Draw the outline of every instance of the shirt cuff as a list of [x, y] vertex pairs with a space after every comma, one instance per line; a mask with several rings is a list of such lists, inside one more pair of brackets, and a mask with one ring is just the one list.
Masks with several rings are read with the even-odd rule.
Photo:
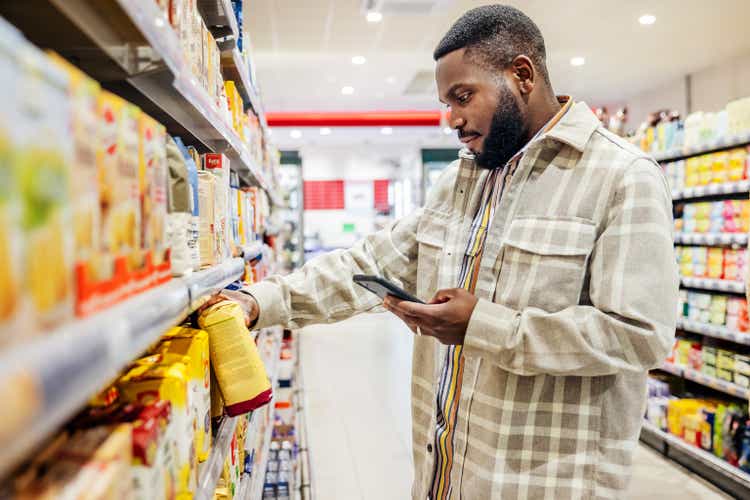
[[520, 316], [519, 312], [505, 306], [480, 298], [477, 303], [471, 315], [464, 340], [463, 349], [464, 355], [471, 357], [488, 357], [496, 358], [500, 356], [503, 351], [507, 350], [517, 328]]
[[244, 287], [243, 290], [253, 296], [259, 307], [259, 316], [252, 328], [259, 329], [287, 323], [288, 316], [283, 305], [282, 297], [278, 285], [268, 281], [265, 281]]

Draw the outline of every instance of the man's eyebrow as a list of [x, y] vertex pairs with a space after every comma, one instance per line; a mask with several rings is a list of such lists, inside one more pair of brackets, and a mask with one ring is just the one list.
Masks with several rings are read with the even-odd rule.
[[453, 84], [448, 90], [445, 95], [449, 98], [454, 95], [457, 89], [466, 84], [462, 82], [458, 82], [460, 83]]

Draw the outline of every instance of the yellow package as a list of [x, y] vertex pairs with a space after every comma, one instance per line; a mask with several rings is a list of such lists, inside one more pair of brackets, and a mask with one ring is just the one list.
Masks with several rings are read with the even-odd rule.
[[174, 477], [178, 477], [177, 486], [178, 493], [188, 493], [195, 490], [197, 479], [194, 464], [196, 464], [192, 420], [190, 416], [188, 384], [189, 378], [187, 366], [181, 362], [173, 362], [169, 364], [137, 364], [118, 380], [117, 384], [124, 399], [128, 401], [146, 403], [155, 400], [169, 401], [172, 409], [172, 417], [165, 431], [165, 438], [172, 444], [171, 448], [174, 454]]
[[213, 369], [210, 369], [210, 389], [211, 411], [211, 419], [214, 420], [218, 419], [224, 415], [224, 403]]
[[708, 249], [707, 266], [707, 277], [715, 279], [721, 279], [723, 274], [723, 249], [721, 248], [712, 247]]
[[729, 153], [724, 152], [713, 153], [712, 174], [712, 183], [726, 183], [729, 179]]
[[195, 432], [195, 447], [198, 460], [203, 461], [208, 458], [211, 448], [211, 400], [209, 350], [208, 334], [204, 331], [185, 327], [176, 327], [169, 330], [164, 336], [164, 341], [157, 347], [157, 351], [167, 355], [174, 354], [183, 356], [189, 359], [189, 367], [191, 402], [193, 409]]
[[58, 68], [49, 64], [47, 58], [36, 49], [23, 52], [24, 71], [24, 91], [21, 96], [19, 109], [22, 116], [16, 126], [22, 129], [16, 166], [17, 188], [21, 198], [20, 220], [25, 242], [24, 255], [25, 261], [20, 273], [24, 280], [22, 288], [28, 295], [28, 313], [38, 326], [46, 329], [56, 326], [72, 315], [74, 302], [73, 273], [73, 235], [70, 229], [72, 223], [70, 181], [72, 166], [72, 139], [70, 132], [69, 77]]
[[99, 110], [101, 122], [102, 151], [99, 164], [100, 194], [102, 210], [102, 252], [108, 257], [104, 272], [110, 272], [112, 268], [110, 263], [113, 258], [126, 257], [130, 268], [135, 269], [141, 266], [140, 240], [139, 177], [139, 137], [138, 122], [140, 111], [138, 107], [109, 92], [101, 91], [99, 102]]
[[99, 250], [100, 213], [97, 159], [100, 155], [98, 100], [101, 89], [97, 82], [55, 53], [50, 53], [49, 57], [52, 62], [66, 72], [70, 78], [71, 122], [75, 168], [75, 175], [72, 176], [73, 226], [76, 265], [86, 266], [88, 274], [94, 275], [96, 266], [93, 262]]
[[141, 199], [141, 251], [152, 253], [154, 265], [160, 265], [164, 260], [167, 248], [166, 235], [167, 203], [167, 178], [166, 131], [165, 127], [146, 114], [142, 112], [139, 117], [139, 188]]
[[703, 155], [699, 157], [698, 174], [699, 177], [698, 181], [699, 185], [707, 185], [711, 183], [713, 177], [712, 170], [713, 160], [712, 155]]
[[728, 180], [735, 182], [745, 179], [746, 174], [745, 169], [747, 153], [746, 149], [740, 148], [729, 151], [728, 157]]
[[223, 301], [203, 311], [199, 317], [199, 325], [209, 333], [211, 363], [225, 404], [225, 410], [228, 415], [234, 416], [254, 410], [270, 402], [272, 395], [272, 389], [264, 366], [254, 341], [245, 325], [243, 311], [238, 304], [228, 301]]

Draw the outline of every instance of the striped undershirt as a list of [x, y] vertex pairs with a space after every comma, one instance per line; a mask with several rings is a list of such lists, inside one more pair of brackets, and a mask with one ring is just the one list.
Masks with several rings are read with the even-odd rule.
[[[452, 486], [450, 480], [453, 463], [455, 425], [460, 397], [464, 363], [461, 344], [448, 347], [441, 374], [437, 394], [437, 413], [435, 442], [436, 460], [430, 499], [435, 500], [445, 500], [451, 497]], [[571, 106], [573, 101], [567, 96], [559, 99], [563, 105], [557, 114], [512, 158], [501, 168], [493, 169], [488, 176], [483, 187], [481, 202], [472, 223], [470, 235], [459, 274], [458, 287], [474, 293], [488, 229], [491, 225], [494, 214], [505, 187], [528, 146], [541, 135], [549, 130], [558, 122]]]

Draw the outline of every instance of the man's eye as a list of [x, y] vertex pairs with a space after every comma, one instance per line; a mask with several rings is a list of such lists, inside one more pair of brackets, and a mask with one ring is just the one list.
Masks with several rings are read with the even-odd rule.
[[457, 102], [460, 104], [465, 104], [469, 101], [470, 97], [470, 93], [469, 92], [461, 94], [457, 98]]

